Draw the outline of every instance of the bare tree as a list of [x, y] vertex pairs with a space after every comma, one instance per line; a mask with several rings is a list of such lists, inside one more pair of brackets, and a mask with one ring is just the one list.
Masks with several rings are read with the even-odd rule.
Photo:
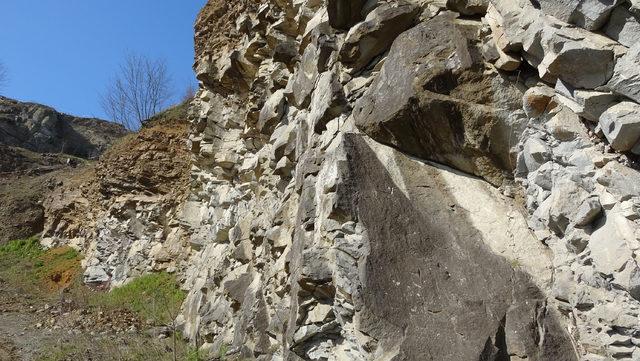
[[0, 62], [0, 89], [4, 88], [5, 87], [8, 80], [8, 74], [6, 68], [3, 63]]
[[165, 109], [171, 97], [171, 80], [164, 60], [153, 60], [147, 57], [138, 55], [128, 55], [117, 73], [101, 96], [101, 104], [106, 114], [114, 121], [121, 124], [131, 130], [139, 129], [143, 122]]
[[194, 98], [196, 94], [197, 90], [193, 83], [190, 83], [187, 87], [184, 94], [182, 98], [182, 102], [185, 102], [190, 100]]

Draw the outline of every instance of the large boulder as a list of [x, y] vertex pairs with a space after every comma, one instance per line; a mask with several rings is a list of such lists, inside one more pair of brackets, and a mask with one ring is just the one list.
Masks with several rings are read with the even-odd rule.
[[[502, 222], [510, 216], [491, 206], [493, 198], [481, 196], [483, 204], [473, 211], [472, 201], [465, 205], [459, 199], [471, 199], [459, 192], [478, 195], [491, 188], [483, 183], [483, 188], [477, 186], [480, 181], [426, 165], [396, 151], [390, 152], [361, 136], [352, 134], [344, 136], [352, 185], [357, 191], [352, 196], [359, 218], [367, 232], [370, 252], [360, 267], [363, 284], [357, 319], [361, 331], [379, 341], [384, 349], [387, 344], [394, 360], [474, 361], [479, 360], [539, 360], [572, 361], [577, 360], [570, 340], [552, 307], [546, 306], [545, 296], [529, 277], [507, 260], [506, 252], [492, 252], [503, 237], [514, 229]], [[525, 232], [505, 243], [536, 244], [530, 233]], [[538, 258], [542, 264], [547, 257], [543, 251], [524, 259]], [[495, 230], [495, 234], [485, 233], [490, 229]]]
[[357, 127], [376, 140], [418, 157], [442, 162], [467, 172], [481, 176], [497, 185], [501, 182], [504, 172], [512, 169], [507, 149], [509, 127], [506, 123], [508, 115], [521, 107], [522, 92], [513, 85], [506, 82], [496, 73], [488, 70], [476, 56], [478, 52], [464, 35], [472, 32], [460, 31], [453, 13], [443, 13], [401, 34], [394, 43], [380, 73], [366, 92], [355, 104], [353, 113]]
[[612, 77], [614, 66], [614, 51], [609, 45], [609, 41], [598, 35], [589, 33], [582, 30], [571, 28], [556, 29], [552, 27], [544, 27], [541, 37], [541, 45], [545, 55], [538, 67], [539, 73], [542, 78], [559, 78], [577, 88], [593, 89], [606, 83]]
[[623, 57], [620, 58], [616, 63], [612, 77], [606, 86], [615, 92], [626, 96], [640, 103], [640, 42], [636, 42]]
[[374, 58], [388, 49], [397, 36], [411, 26], [419, 12], [419, 8], [413, 4], [405, 3], [398, 4], [384, 4], [378, 7], [368, 14], [366, 20], [351, 28], [340, 51], [340, 60], [355, 72], [363, 68]]
[[636, 103], [626, 101], [614, 105], [602, 114], [599, 121], [600, 125], [605, 136], [615, 150], [622, 151], [629, 151], [637, 144], [640, 139], [640, 106]]
[[545, 13], [553, 16], [563, 21], [575, 24], [588, 30], [597, 30], [606, 22], [610, 13], [620, 1], [618, 0], [607, 0], [603, 1], [599, 0], [541, 0], [539, 2], [541, 10]]
[[619, 6], [613, 10], [609, 21], [603, 30], [608, 36], [626, 46], [630, 47], [634, 45], [640, 37], [640, 22], [636, 16], [630, 10], [623, 6]]

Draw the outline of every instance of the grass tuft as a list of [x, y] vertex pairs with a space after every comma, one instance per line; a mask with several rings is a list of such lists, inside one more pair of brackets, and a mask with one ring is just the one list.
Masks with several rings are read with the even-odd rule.
[[160, 324], [167, 324], [173, 321], [183, 302], [187, 294], [178, 287], [175, 276], [163, 272], [161, 273], [151, 273], [137, 278], [123, 286], [114, 289], [110, 292], [106, 293], [98, 293], [97, 297], [93, 297], [89, 302], [94, 306], [109, 309], [125, 308], [137, 314], [147, 321], [151, 321]]

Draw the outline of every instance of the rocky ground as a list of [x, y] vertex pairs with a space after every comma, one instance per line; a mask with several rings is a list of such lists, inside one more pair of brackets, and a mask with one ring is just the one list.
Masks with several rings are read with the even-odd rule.
[[[85, 287], [79, 282], [80, 276], [79, 257], [69, 261], [65, 255], [63, 263], [54, 257], [71, 252], [63, 248], [45, 252], [42, 259], [44, 270], [38, 269], [38, 263], [23, 257], [14, 257], [6, 253], [0, 254], [0, 361], [32, 360], [47, 361], [78, 360], [146, 360], [152, 358], [160, 360], [171, 359], [174, 345], [172, 328], [136, 313], [125, 304], [95, 305], [107, 294]], [[191, 348], [177, 338], [176, 351], [181, 359], [187, 359]], [[57, 263], [56, 269], [50, 269], [46, 264]]]

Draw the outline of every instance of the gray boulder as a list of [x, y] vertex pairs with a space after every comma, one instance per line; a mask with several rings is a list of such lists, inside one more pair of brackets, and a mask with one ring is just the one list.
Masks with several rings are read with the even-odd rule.
[[598, 36], [586, 34], [576, 29], [567, 28], [559, 29], [545, 27], [541, 39], [541, 45], [544, 50], [544, 56], [538, 68], [541, 77], [546, 79], [550, 76], [561, 79], [577, 88], [594, 89], [599, 86], [606, 84], [613, 74], [614, 64], [614, 51], [610, 48], [605, 40]]
[[[353, 201], [369, 239], [370, 253], [361, 267], [363, 283], [359, 320], [361, 331], [385, 344], [394, 345], [397, 350], [396, 360], [420, 360], [429, 359], [443, 361], [478, 360], [505, 360], [514, 359], [577, 361], [571, 342], [552, 308], [546, 305], [545, 296], [527, 276], [482, 244], [483, 233], [474, 228], [465, 211], [441, 211], [455, 202], [449, 189], [450, 184], [434, 172], [426, 171], [422, 164], [396, 152], [392, 159], [397, 166], [393, 171], [379, 159], [380, 154], [362, 136], [351, 134], [345, 137], [350, 171], [356, 191]], [[401, 190], [392, 173], [401, 177], [405, 191]]]
[[540, 8], [545, 13], [553, 16], [560, 20], [575, 24], [588, 30], [598, 30], [606, 21], [613, 8], [621, 1], [617, 0], [607, 0], [603, 1], [595, 0], [539, 0]]
[[401, 34], [394, 43], [381, 71], [363, 96], [355, 104], [353, 114], [357, 127], [377, 141], [390, 145], [415, 156], [442, 162], [467, 172], [482, 176], [496, 184], [501, 183], [505, 169], [510, 171], [512, 163], [504, 149], [509, 140], [507, 122], [508, 114], [520, 109], [522, 96], [521, 91], [505, 82], [497, 73], [483, 70], [483, 66], [475, 55], [477, 49], [473, 48], [473, 42], [465, 37], [457, 25], [453, 13], [443, 13]]
[[637, 102], [640, 102], [640, 42], [636, 42], [629, 50], [628, 52], [617, 61], [614, 70], [613, 75], [606, 87], [619, 94], [621, 94], [630, 98]]
[[629, 151], [637, 144], [640, 139], [640, 105], [635, 103], [626, 101], [614, 105], [602, 114], [599, 121], [600, 126], [605, 136], [613, 148], [618, 151]]
[[352, 73], [356, 72], [364, 67], [374, 58], [387, 50], [398, 35], [411, 26], [419, 12], [419, 8], [413, 4], [405, 3], [399, 4], [384, 4], [378, 7], [368, 14], [366, 20], [351, 28], [340, 51], [340, 60], [346, 65], [351, 68]]
[[592, 122], [597, 122], [604, 111], [616, 100], [616, 96], [612, 93], [592, 90], [576, 89], [569, 84], [559, 79], [556, 84], [555, 90], [557, 94], [557, 98], [561, 103], [569, 108], [578, 115]]
[[640, 22], [637, 17], [632, 14], [630, 10], [623, 6], [619, 6], [613, 10], [609, 21], [603, 30], [609, 37], [628, 47], [633, 46], [640, 38]]

